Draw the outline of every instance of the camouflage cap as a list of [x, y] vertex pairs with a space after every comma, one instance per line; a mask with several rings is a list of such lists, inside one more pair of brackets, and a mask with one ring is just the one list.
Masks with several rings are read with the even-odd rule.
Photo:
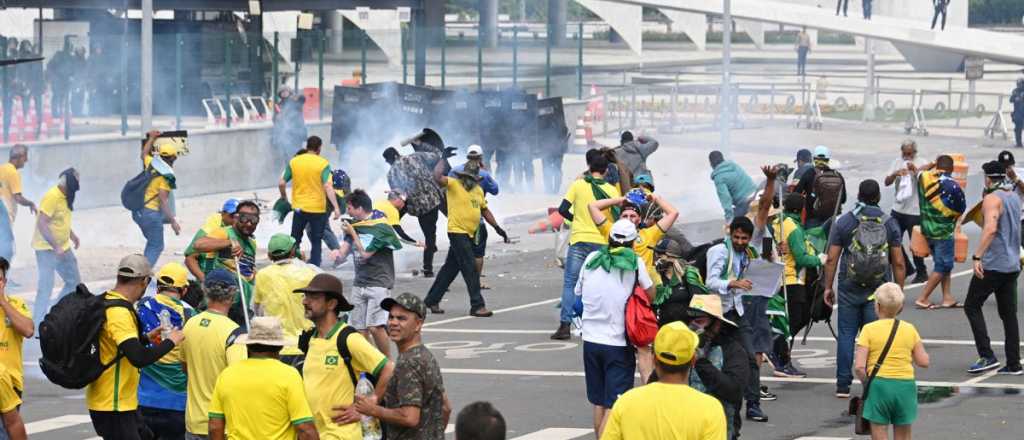
[[418, 315], [421, 319], [425, 319], [427, 309], [425, 304], [420, 298], [413, 294], [406, 291], [395, 298], [387, 298], [381, 301], [380, 305], [382, 309], [389, 311], [393, 306], [397, 305], [405, 309]]

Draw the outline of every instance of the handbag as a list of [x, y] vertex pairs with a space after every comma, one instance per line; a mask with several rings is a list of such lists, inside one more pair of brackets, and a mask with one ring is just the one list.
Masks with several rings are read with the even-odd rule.
[[628, 339], [633, 346], [638, 347], [645, 347], [653, 343], [658, 330], [658, 326], [657, 319], [652, 306], [651, 300], [644, 289], [639, 285], [638, 270], [637, 273], [637, 280], [634, 284], [631, 294], [626, 303], [625, 315], [625, 326]]
[[864, 385], [864, 389], [861, 397], [855, 397], [851, 399], [849, 406], [849, 414], [855, 418], [854, 425], [855, 433], [859, 435], [866, 435], [870, 434], [870, 422], [863, 418], [863, 411], [870, 389], [871, 384], [879, 372], [884, 360], [889, 352], [897, 332], [900, 320], [895, 319], [891, 332], [886, 343], [867, 380]]

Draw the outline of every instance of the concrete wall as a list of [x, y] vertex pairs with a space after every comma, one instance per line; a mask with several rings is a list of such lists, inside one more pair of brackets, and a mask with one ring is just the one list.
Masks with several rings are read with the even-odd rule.
[[[179, 159], [175, 165], [178, 188], [176, 195], [182, 197], [276, 186], [284, 165], [284, 158], [278, 157], [271, 146], [269, 126], [256, 127], [190, 131], [189, 144], [190, 154]], [[36, 200], [47, 189], [54, 184], [60, 172], [69, 167], [75, 167], [81, 175], [81, 190], [76, 197], [76, 209], [120, 204], [120, 192], [124, 184], [142, 170], [139, 157], [140, 139], [136, 136], [91, 140], [73, 140], [69, 142], [35, 143], [29, 145], [29, 162], [22, 171], [26, 195]], [[308, 123], [309, 133], [329, 140], [330, 122]], [[338, 156], [334, 149], [325, 145], [323, 155], [332, 160]], [[8, 147], [0, 150], [0, 158], [7, 159]]]

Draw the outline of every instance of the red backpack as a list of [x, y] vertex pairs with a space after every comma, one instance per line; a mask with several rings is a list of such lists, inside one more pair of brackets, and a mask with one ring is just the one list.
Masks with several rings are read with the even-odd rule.
[[628, 340], [636, 347], [646, 347], [653, 343], [658, 330], [658, 326], [657, 319], [652, 306], [651, 301], [647, 294], [646, 290], [639, 285], [639, 272], [637, 272], [637, 280], [634, 285], [633, 290], [626, 304], [625, 315], [625, 326]]

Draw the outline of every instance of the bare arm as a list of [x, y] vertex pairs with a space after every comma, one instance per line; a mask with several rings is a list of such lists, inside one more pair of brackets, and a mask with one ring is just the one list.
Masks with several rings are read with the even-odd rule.
[[841, 246], [835, 245], [830, 245], [828, 252], [828, 256], [822, 279], [825, 293], [824, 300], [827, 306], [832, 306], [835, 302], [834, 293], [832, 289], [838, 263], [842, 250]]
[[447, 164], [446, 160], [442, 158], [435, 165], [433, 172], [434, 178], [437, 183], [443, 187], [447, 187], [447, 181], [448, 177], [445, 175], [445, 168]]
[[419, 426], [421, 414], [421, 408], [416, 406], [405, 406], [394, 409], [385, 408], [380, 406], [375, 406], [370, 415], [377, 418], [382, 422], [392, 425], [397, 425], [408, 428], [414, 428]]
[[223, 419], [210, 418], [208, 423], [209, 439], [212, 440], [226, 440], [225, 433], [225, 420]]
[[25, 425], [17, 409], [14, 409], [2, 415], [4, 426], [11, 440], [25, 440], [28, 438]]
[[452, 411], [452, 407], [446, 392], [443, 397], [443, 415], [442, 413], [443, 424], [447, 426]]
[[588, 204], [588, 209], [594, 224], [599, 226], [608, 220], [603, 211], [613, 206], [619, 205], [626, 199], [623, 197], [616, 198], [613, 198], [598, 200]]
[[141, 149], [140, 155], [140, 159], [144, 160], [152, 155], [153, 149], [153, 145], [158, 137], [160, 133], [159, 131], [151, 131], [147, 133], [147, 139], [143, 145]]
[[198, 258], [198, 253], [194, 253], [185, 257], [185, 266], [194, 277], [201, 283], [205, 280], [205, 275], [202, 270], [199, 263]]
[[169, 220], [175, 235], [180, 235], [180, 227], [172, 211], [169, 200], [169, 191], [165, 190], [159, 190], [158, 195], [160, 202], [160, 210], [165, 219]]
[[198, 238], [193, 245], [193, 250], [199, 253], [214, 252], [225, 248], [232, 247], [233, 243], [228, 239], [224, 239], [209, 237]]
[[297, 432], [297, 440], [318, 440], [319, 436], [315, 426], [313, 422], [306, 422], [294, 426], [294, 428]]
[[20, 205], [28, 207], [33, 214], [36, 214], [37, 208], [35, 204], [31, 201], [24, 197], [21, 193], [18, 193], [13, 195], [14, 200]]
[[278, 184], [279, 194], [281, 199], [288, 200], [286, 188], [287, 187], [287, 183], [284, 178], [280, 179]]
[[983, 256], [994, 239], [998, 228], [998, 221], [1003, 209], [1002, 204], [998, 196], [992, 194], [985, 196], [982, 206], [982, 210], [984, 221], [983, 231], [977, 248], [973, 256], [979, 257]]
[[928, 368], [930, 365], [930, 357], [924, 348], [923, 343], [919, 341], [914, 347], [912, 353], [912, 357], [914, 362], [916, 366], [923, 368]]
[[662, 197], [661, 196], [652, 194], [652, 201], [660, 207], [663, 213], [662, 218], [658, 221], [657, 225], [662, 232], [667, 231], [673, 226], [677, 219], [679, 214], [675, 207]]
[[755, 215], [755, 228], [763, 228], [767, 223], [773, 199], [775, 195], [775, 184], [777, 177], [778, 171], [775, 167], [769, 166], [762, 166], [762, 171], [766, 177], [765, 189], [758, 201], [758, 211]]
[[900, 244], [898, 243], [894, 246], [890, 245], [889, 249], [893, 275], [893, 281], [897, 284], [903, 287], [905, 282], [906, 267], [906, 263], [903, 257], [903, 253]]
[[[10, 303], [5, 292], [0, 291], [0, 306], [5, 314], [11, 325], [17, 332], [25, 338], [31, 338], [34, 334], [34, 325], [32, 319], [25, 316]], [[6, 287], [6, 281], [3, 281], [3, 287]]]
[[868, 347], [857, 345], [855, 353], [854, 368], [856, 376], [862, 383], [866, 381], [868, 377], [867, 370], [867, 364], [869, 352]]
[[338, 204], [337, 197], [335, 197], [335, 190], [333, 186], [333, 181], [329, 177], [323, 186], [328, 199], [333, 209], [335, 219], [340, 218], [342, 212]]

